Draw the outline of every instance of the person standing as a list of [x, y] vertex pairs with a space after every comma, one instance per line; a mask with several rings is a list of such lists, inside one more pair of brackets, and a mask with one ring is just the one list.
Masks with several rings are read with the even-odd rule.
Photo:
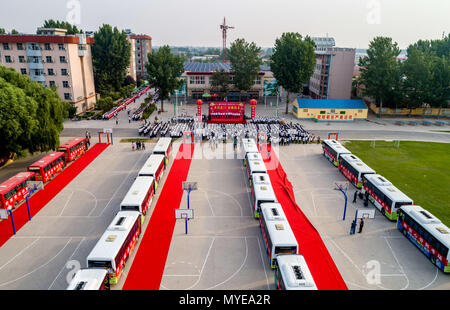
[[355, 203], [357, 199], [358, 191], [355, 191], [354, 196], [352, 203]]
[[361, 233], [363, 229], [364, 223], [364, 221], [362, 217], [360, 221], [359, 229], [358, 233]]

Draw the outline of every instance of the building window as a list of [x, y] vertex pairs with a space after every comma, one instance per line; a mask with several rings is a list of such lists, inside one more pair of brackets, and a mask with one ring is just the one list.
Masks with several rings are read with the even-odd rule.
[[303, 112], [308, 112], [308, 109], [303, 109]]
[[326, 114], [326, 111], [320, 111], [320, 114]]
[[60, 51], [64, 51], [65, 49], [65, 48], [64, 44], [60, 44], [62, 43], [58, 44], [58, 48]]
[[44, 46], [45, 50], [51, 50], [51, 46], [50, 43], [45, 43], [45, 48]]
[[7, 43], [3, 43], [3, 49], [6, 50], [10, 50], [9, 44]]
[[17, 49], [20, 50], [24, 50], [23, 45], [22, 43], [17, 43]]
[[67, 69], [61, 69], [61, 75], [63, 76], [67, 76], [68, 74]]
[[25, 57], [23, 56], [19, 56], [19, 62], [21, 63], [25, 63]]
[[5, 56], [5, 62], [8, 63], [12, 63], [12, 59], [11, 56]]
[[64, 93], [64, 99], [67, 100], [71, 100], [71, 94], [69, 93]]
[[254, 84], [257, 85], [261, 84], [261, 77], [257, 76], [259, 77], [256, 77], [255, 81], [254, 79]]
[[54, 76], [55, 75], [54, 70], [54, 69], [49, 68], [48, 71], [48, 75], [50, 76]]
[[331, 109], [330, 111], [331, 113], [335, 113], [335, 109]]
[[53, 63], [52, 57], [50, 56], [46, 56], [46, 62], [49, 63]]
[[32, 51], [33, 50], [40, 50], [40, 49], [39, 45], [35, 43], [31, 43], [30, 47]]
[[66, 56], [60, 56], [60, 63], [67, 63], [67, 61], [65, 57]]
[[65, 88], [69, 88], [69, 84], [68, 81], [63, 81], [63, 87]]
[[340, 114], [346, 114], [346, 111], [340, 111]]
[[[358, 110], [358, 113], [362, 113], [363, 111], [362, 110]], [[398, 111], [401, 112], [401, 111], [402, 110]]]
[[49, 81], [49, 86], [52, 87], [56, 87], [55, 81]]
[[26, 75], [27, 73], [27, 72], [26, 68], [21, 68], [21, 74]]

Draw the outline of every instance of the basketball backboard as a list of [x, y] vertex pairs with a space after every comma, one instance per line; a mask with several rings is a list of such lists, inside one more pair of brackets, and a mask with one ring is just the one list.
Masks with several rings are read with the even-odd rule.
[[190, 191], [188, 190], [193, 191], [198, 189], [197, 186], [197, 182], [183, 182], [182, 185], [183, 190]]
[[371, 219], [375, 218], [375, 209], [357, 209], [357, 214], [356, 216], [358, 219], [362, 218], [367, 219]]
[[175, 218], [178, 219], [193, 219], [194, 217], [194, 213], [193, 209], [175, 209]]

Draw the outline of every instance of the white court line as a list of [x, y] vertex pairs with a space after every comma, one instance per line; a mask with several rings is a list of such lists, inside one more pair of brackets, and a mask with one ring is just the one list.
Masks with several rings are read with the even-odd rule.
[[386, 238], [384, 238], [386, 242], [388, 245], [389, 249], [390, 249], [393, 256], [396, 262], [400, 268], [400, 270], [404, 275], [407, 281], [407, 283], [405, 287], [400, 289], [400, 290], [404, 290], [408, 288], [409, 286], [409, 279], [405, 272], [403, 267], [400, 263], [395, 254], [389, 242]]
[[[128, 174], [117, 188], [111, 197], [111, 198], [103, 209], [99, 215], [100, 216], [102, 216], [104, 211], [106, 210], [111, 202], [114, 198], [117, 193], [122, 186], [128, 179], [131, 174], [131, 173], [135, 173], [136, 171], [135, 167], [141, 160], [144, 155], [149, 155], [146, 153], [142, 153], [138, 160], [137, 159], [135, 165], [134, 163], [132, 170], [131, 168]], [[95, 208], [87, 215], [90, 216], [95, 209]]]
[[204, 270], [204, 268], [207, 262], [213, 245], [215, 240], [215, 237], [212, 237], [212, 240], [209, 248], [205, 259], [204, 261], [197, 280], [192, 286], [187, 288], [186, 290], [192, 289], [194, 287], [198, 284], [200, 280]]
[[[61, 269], [61, 270], [55, 278], [54, 280], [48, 288], [47, 290], [51, 290], [50, 289], [54, 284], [64, 269], [66, 269], [66, 265], [64, 265]], [[82, 241], [81, 239], [78, 245], [68, 260], [69, 261], [71, 260], [83, 241], [87, 238], [83, 238]]]
[[206, 191], [201, 189], [200, 189], [204, 194], [206, 198], [211, 211], [212, 216], [214, 217], [215, 215], [210, 201]]
[[246, 252], [244, 260], [241, 265], [238, 269], [238, 270], [227, 279], [222, 282], [215, 285], [209, 288], [204, 289], [206, 290], [209, 290], [219, 286], [229, 281], [237, 275], [241, 270], [244, 266], [247, 260], [248, 254], [248, 248], [247, 237], [245, 237]]
[[63, 208], [59, 214], [60, 215], [62, 215], [63, 212], [67, 206], [70, 201], [71, 197], [73, 196], [74, 192], [72, 189], [67, 189], [71, 191], [71, 192], [68, 198], [67, 198]]
[[[265, 255], [261, 247], [261, 245], [262, 239], [258, 238], [258, 246], [260, 250], [261, 260], [264, 270], [264, 271], [266, 278], [267, 288], [270, 289], [269, 281], [265, 265], [265, 261], [263, 256]], [[261, 241], [260, 243], [259, 241], [260, 239]]]
[[[0, 271], [2, 269], [12, 261], [14, 260], [24, 252], [35, 243], [38, 241], [39, 241], [40, 238], [37, 238], [36, 240], [31, 243], [19, 252], [12, 258], [0, 267]], [[33, 238], [35, 238], [34, 236]]]
[[21, 279], [26, 277], [31, 274], [46, 266], [47, 265], [57, 257], [58, 257], [61, 252], [62, 254], [62, 252], [72, 240], [72, 238], [69, 239], [66, 244], [57, 254], [44, 264], [39, 267], [38, 267], [22, 276], [13, 280], [3, 283], [0, 284], [0, 288], [2, 286], [4, 286], [17, 281]]

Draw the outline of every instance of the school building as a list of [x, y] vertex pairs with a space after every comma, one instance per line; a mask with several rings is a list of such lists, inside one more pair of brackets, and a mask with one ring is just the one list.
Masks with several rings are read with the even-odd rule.
[[346, 121], [363, 120], [367, 119], [368, 113], [368, 108], [362, 100], [358, 99], [295, 99], [292, 103], [292, 114], [298, 118], [296, 119], [308, 120], [308, 119], [316, 121]]

